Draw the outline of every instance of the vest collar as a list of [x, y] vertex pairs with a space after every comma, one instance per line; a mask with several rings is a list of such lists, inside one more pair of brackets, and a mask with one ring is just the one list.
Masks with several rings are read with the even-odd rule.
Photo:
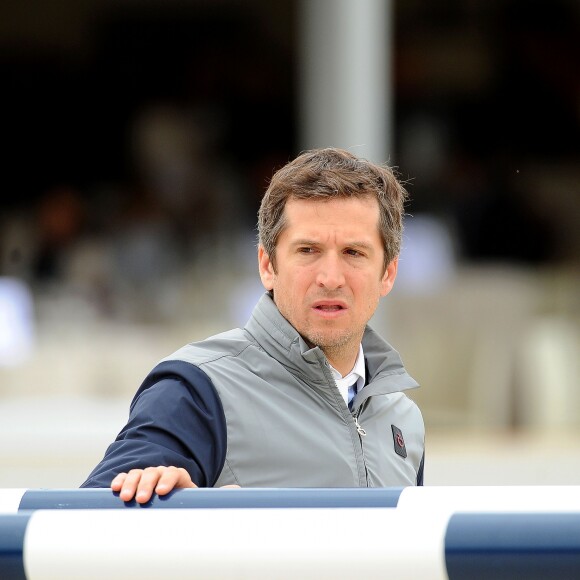
[[[269, 293], [265, 293], [258, 302], [245, 328], [265, 351], [283, 365], [293, 374], [308, 382], [312, 382], [327, 386], [332, 379], [327, 359], [319, 347], [310, 347], [288, 321], [282, 316]], [[362, 341], [367, 369], [367, 385], [357, 396], [357, 407], [369, 396], [397, 392], [418, 387], [418, 383], [407, 373], [398, 353], [367, 325]]]

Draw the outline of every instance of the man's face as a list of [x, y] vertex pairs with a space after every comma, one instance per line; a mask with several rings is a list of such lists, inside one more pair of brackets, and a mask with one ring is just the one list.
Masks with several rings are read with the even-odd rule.
[[384, 270], [384, 252], [379, 232], [379, 207], [375, 198], [341, 199], [322, 201], [290, 199], [285, 206], [286, 226], [279, 237], [276, 248], [276, 273], [269, 256], [259, 247], [259, 265], [262, 282], [267, 290], [273, 290], [275, 302], [282, 314], [304, 338], [309, 343], [320, 347], [336, 369], [342, 372], [343, 362], [353, 365], [365, 326], [377, 307], [380, 298], [391, 290], [397, 271], [396, 259]]

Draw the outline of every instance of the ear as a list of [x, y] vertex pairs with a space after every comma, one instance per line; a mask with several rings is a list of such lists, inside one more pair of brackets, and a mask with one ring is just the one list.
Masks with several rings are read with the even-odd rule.
[[274, 281], [276, 276], [272, 263], [269, 256], [262, 245], [258, 245], [258, 258], [259, 272], [262, 283], [265, 289], [269, 291], [273, 289], [274, 285]]
[[391, 290], [394, 284], [396, 278], [398, 267], [398, 256], [389, 263], [381, 280], [381, 296], [383, 297], [387, 295]]

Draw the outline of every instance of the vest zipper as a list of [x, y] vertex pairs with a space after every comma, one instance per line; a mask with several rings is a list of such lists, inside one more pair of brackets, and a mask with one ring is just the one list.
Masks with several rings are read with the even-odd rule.
[[365, 429], [359, 424], [358, 418], [362, 410], [362, 405], [355, 414], [352, 414], [357, 432], [359, 436], [361, 450], [363, 463], [365, 472], [365, 479], [367, 487], [373, 487], [369, 480], [369, 476], [365, 453], [363, 442], [363, 437], [366, 437], [367, 434]]
[[361, 426], [358, 421], [358, 413], [355, 415], [353, 415], [355, 424], [358, 434], [362, 437], [366, 436], [367, 433], [366, 432]]
[[[359, 437], [360, 451], [361, 454], [360, 459], [364, 472], [364, 479], [368, 488], [369, 486], [368, 469], [366, 464], [366, 460], [364, 450], [362, 443], [362, 437], [366, 435], [366, 431], [362, 428], [358, 422], [358, 415], [362, 409], [362, 407], [359, 409], [356, 415], [350, 412], [348, 408], [348, 404], [345, 403], [347, 413], [353, 417], [356, 429]], [[328, 361], [325, 359], [322, 366], [322, 370], [329, 383], [330, 384], [334, 384], [339, 398], [343, 401], [342, 396], [339, 392], [335, 381], [330, 370]], [[359, 458], [356, 458], [357, 466], [359, 463]], [[359, 473], [359, 481], [362, 474]]]

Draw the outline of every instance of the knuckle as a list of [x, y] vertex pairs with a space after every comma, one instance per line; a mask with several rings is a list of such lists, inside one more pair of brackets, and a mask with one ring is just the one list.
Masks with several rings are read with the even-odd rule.
[[141, 474], [144, 471], [140, 469], [131, 469], [128, 473], [128, 475], [132, 476], [136, 476]]

